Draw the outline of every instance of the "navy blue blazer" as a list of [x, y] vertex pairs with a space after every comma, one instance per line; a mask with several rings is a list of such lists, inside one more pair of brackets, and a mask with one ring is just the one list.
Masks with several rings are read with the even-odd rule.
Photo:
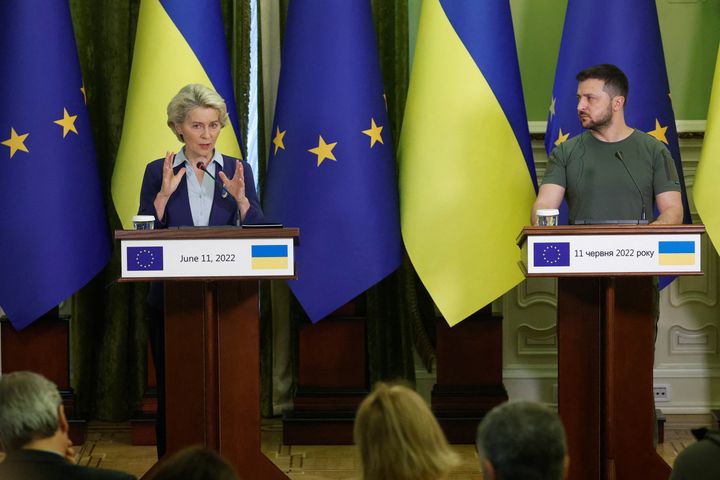
[[[193, 222], [188, 195], [187, 176], [194, 173], [189, 170], [181, 180], [176, 190], [169, 199], [165, 211], [164, 219], [155, 221], [155, 228], [161, 228], [187, 226], [193, 226]], [[154, 201], [157, 194], [161, 190], [164, 158], [150, 162], [147, 166], [143, 178], [140, 197], [139, 215], [151, 215], [156, 216]], [[222, 199], [222, 188], [216, 184], [212, 206], [209, 219], [209, 226], [235, 225], [237, 213], [237, 204], [233, 197], [229, 195]], [[250, 203], [250, 207], [243, 222], [244, 224], [263, 223], [264, 217], [254, 184], [254, 179], [251, 167], [246, 161], [241, 161], [244, 170], [245, 194]], [[223, 167], [217, 166], [215, 176], [219, 179], [219, 174], [222, 170], [228, 178], [234, 178], [236, 163], [236, 158], [223, 155]], [[175, 175], [183, 165], [179, 165], [174, 168]]]

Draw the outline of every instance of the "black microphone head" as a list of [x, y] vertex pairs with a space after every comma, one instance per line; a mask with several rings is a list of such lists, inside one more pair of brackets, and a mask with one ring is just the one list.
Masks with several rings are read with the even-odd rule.
[[618, 151], [615, 152], [615, 157], [621, 161], [621, 163], [624, 159], [623, 158], [622, 152], [618, 150]]
[[196, 165], [197, 168], [203, 170], [205, 170], [205, 166], [202, 161], [198, 161]]

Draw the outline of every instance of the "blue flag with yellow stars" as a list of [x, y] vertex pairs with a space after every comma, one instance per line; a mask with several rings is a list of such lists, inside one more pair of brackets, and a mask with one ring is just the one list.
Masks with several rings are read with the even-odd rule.
[[273, 128], [264, 199], [265, 217], [300, 229], [300, 242], [296, 252], [298, 279], [289, 281], [290, 287], [312, 321], [320, 320], [360, 294], [395, 270], [400, 264], [402, 252], [399, 223], [397, 184], [392, 138], [388, 122], [369, 0], [345, 0], [341, 2], [290, 2], [287, 19], [278, 96]]
[[84, 286], [109, 260], [111, 244], [86, 103], [86, 92], [81, 76], [68, 2], [64, 0], [24, 0], [1, 3], [0, 8], [0, 44], [4, 48], [0, 60], [0, 260], [0, 306], [16, 329], [23, 328]]
[[[680, 180], [684, 213], [684, 223], [691, 223], [677, 134], [655, 2], [644, 0], [608, 0], [602, 3], [603, 22], [599, 25], [597, 14], [599, 3], [593, 0], [569, 0], [565, 20], [553, 91], [549, 109], [545, 145], [548, 156], [554, 147], [583, 131], [577, 115], [577, 73], [588, 67], [599, 64], [615, 64], [628, 76], [629, 90], [625, 110], [625, 120], [629, 126], [648, 133], [664, 143], [672, 154]], [[675, 277], [661, 278], [661, 287]]]

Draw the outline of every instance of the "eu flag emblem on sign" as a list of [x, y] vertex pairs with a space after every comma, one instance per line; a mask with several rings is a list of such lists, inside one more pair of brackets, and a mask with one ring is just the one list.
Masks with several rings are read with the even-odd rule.
[[127, 267], [128, 271], [163, 271], [163, 247], [127, 247]]
[[550, 243], [544, 242], [534, 243], [534, 266], [539, 267], [545, 267], [570, 266], [570, 255], [569, 242], [554, 242]]

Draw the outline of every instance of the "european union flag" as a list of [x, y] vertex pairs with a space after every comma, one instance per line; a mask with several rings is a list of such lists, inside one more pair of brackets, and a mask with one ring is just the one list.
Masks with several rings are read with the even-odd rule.
[[64, 0], [24, 0], [16, 2], [3, 2], [0, 6], [0, 44], [4, 48], [0, 60], [0, 201], [0, 305], [16, 329], [21, 329], [77, 291], [102, 269], [109, 259], [111, 245], [85, 99], [86, 91], [81, 77], [68, 3]]
[[127, 267], [128, 271], [163, 271], [163, 247], [147, 247], [127, 247]]
[[265, 216], [286, 225], [300, 227], [301, 241], [296, 251], [298, 280], [289, 281], [290, 287], [311, 319], [317, 321], [352, 299], [395, 270], [400, 264], [402, 252], [399, 228], [397, 181], [392, 141], [385, 105], [369, 0], [347, 0], [340, 2], [290, 2], [286, 27], [280, 81], [264, 200]]
[[[577, 88], [576, 74], [587, 67], [604, 63], [615, 64], [628, 75], [629, 91], [625, 109], [625, 119], [628, 125], [648, 133], [664, 143], [672, 154], [680, 180], [684, 213], [684, 223], [691, 223], [674, 115], [672, 108], [664, 55], [655, 2], [646, 0], [608, 0], [602, 3], [603, 23], [598, 25], [598, 2], [591, 0], [569, 0], [566, 14], [553, 91], [549, 109], [545, 145], [548, 155], [556, 145], [583, 131], [578, 119], [576, 94]], [[674, 277], [668, 277], [660, 280], [661, 287]], [[593, 36], [587, 32], [599, 32]]]
[[538, 267], [551, 266], [570, 266], [570, 257], [569, 242], [553, 242], [549, 243], [545, 242], [538, 242], [533, 245], [534, 261], [534, 266]]

